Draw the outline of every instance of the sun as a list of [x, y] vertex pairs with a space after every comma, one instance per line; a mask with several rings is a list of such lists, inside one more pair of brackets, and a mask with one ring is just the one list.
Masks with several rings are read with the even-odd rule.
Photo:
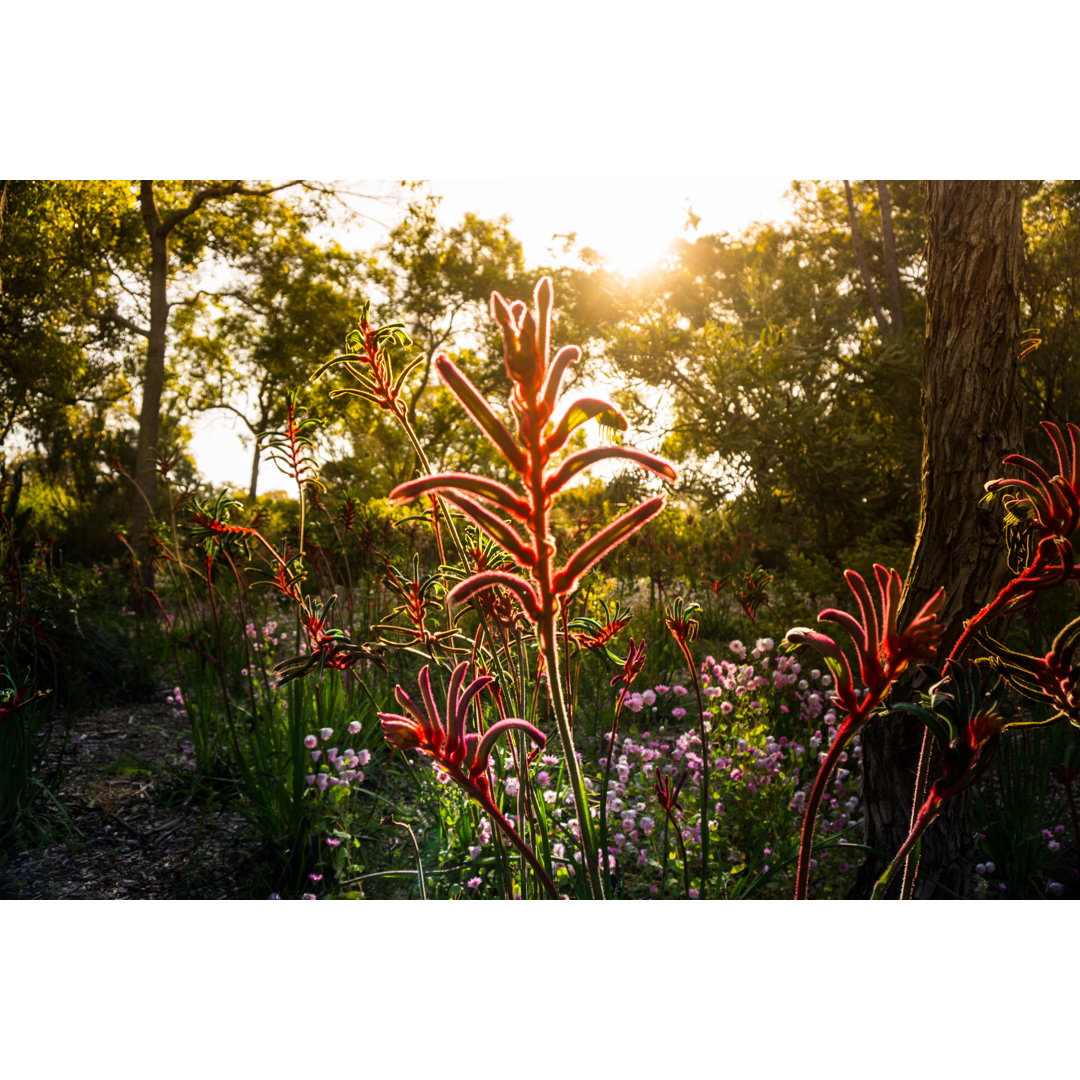
[[575, 235], [576, 250], [592, 249], [609, 271], [629, 277], [637, 276], [653, 268], [664, 259], [674, 241], [683, 235], [687, 220], [687, 193], [678, 182], [630, 182], [619, 180], [602, 180], [558, 186], [546, 202], [545, 216], [553, 222], [561, 220], [563, 232]]
[[467, 209], [489, 216], [508, 213], [511, 233], [522, 242], [526, 261], [533, 265], [573, 263], [582, 249], [592, 249], [610, 271], [632, 277], [662, 262], [673, 241], [686, 233], [689, 181], [568, 178], [537, 179], [433, 182], [433, 190], [444, 197], [440, 212], [446, 221], [457, 220]]

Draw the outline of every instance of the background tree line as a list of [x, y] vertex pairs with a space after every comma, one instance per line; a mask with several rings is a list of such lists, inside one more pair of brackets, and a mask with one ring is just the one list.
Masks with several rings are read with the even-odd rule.
[[[690, 516], [710, 553], [737, 543], [773, 568], [826, 569], [910, 551], [919, 514], [920, 394], [926, 286], [924, 195], [915, 181], [793, 183], [790, 221], [748, 227], [738, 235], [698, 235], [692, 225], [653, 272], [629, 279], [610, 271], [591, 250], [571, 247], [568, 266], [527, 266], [509, 223], [468, 217], [453, 226], [438, 221], [435, 198], [415, 193], [399, 224], [362, 252], [344, 250], [329, 227], [346, 214], [340, 192], [308, 182], [211, 181], [73, 182], [8, 181], [4, 183], [0, 245], [0, 456], [9, 507], [22, 506], [24, 521], [65, 537], [66, 558], [95, 560], [114, 548], [113, 527], [139, 539], [152, 510], [165, 510], [157, 481], [163, 459], [183, 483], [196, 483], [187, 445], [193, 419], [215, 409], [237, 415], [251, 449], [247, 498], [254, 499], [262, 463], [255, 435], [280, 425], [287, 389], [301, 389], [335, 443], [326, 477], [363, 500], [378, 497], [415, 468], [411, 449], [378, 412], [351, 398], [328, 402], [333, 378], [308, 383], [309, 372], [338, 352], [364, 298], [378, 321], [403, 321], [423, 362], [406, 387], [410, 418], [442, 452], [437, 467], [492, 468], [486, 445], [473, 437], [432, 375], [432, 358], [447, 350], [497, 399], [505, 377], [486, 308], [491, 290], [526, 295], [540, 272], [552, 273], [560, 299], [556, 340], [581, 342], [587, 359], [577, 377], [609, 379], [632, 420], [684, 469], [677, 513]], [[1021, 320], [1043, 343], [1024, 356], [1018, 372], [1026, 443], [1042, 419], [1070, 420], [1080, 391], [1072, 360], [1079, 332], [1077, 181], [1025, 184]], [[630, 474], [581, 493], [581, 512], [601, 500], [630, 501], [641, 479]]]

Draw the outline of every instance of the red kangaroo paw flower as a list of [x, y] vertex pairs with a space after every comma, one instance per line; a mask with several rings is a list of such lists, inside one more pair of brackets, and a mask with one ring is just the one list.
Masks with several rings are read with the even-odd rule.
[[682, 811], [682, 807], [677, 801], [680, 793], [688, 777], [688, 770], [683, 769], [677, 782], [673, 787], [669, 776], [662, 774], [657, 776], [654, 785], [654, 792], [662, 809], [677, 827], [677, 823], [673, 816], [675, 810]]
[[897, 573], [875, 564], [875, 572], [881, 596], [881, 616], [880, 623], [869, 591], [862, 577], [853, 570], [846, 571], [845, 576], [859, 604], [862, 622], [843, 610], [827, 609], [819, 613], [819, 619], [838, 623], [849, 633], [855, 646], [865, 690], [861, 697], [857, 694], [849, 662], [837, 643], [829, 637], [804, 628], [795, 628], [785, 636], [789, 642], [809, 644], [822, 654], [833, 673], [836, 682], [835, 699], [847, 713], [823, 762], [811, 790], [804, 819], [796, 881], [796, 899], [806, 899], [809, 865], [817, 810], [826, 785], [848, 740], [867, 720], [886, 695], [892, 683], [913, 660], [927, 659], [945, 631], [935, 618], [944, 601], [944, 593], [941, 589], [924, 606], [903, 633], [898, 633], [896, 623], [902, 583]]
[[429, 666], [425, 665], [418, 676], [424, 706], [418, 705], [400, 685], [395, 687], [395, 697], [408, 715], [378, 713], [386, 742], [397, 749], [416, 749], [430, 756], [448, 771], [453, 779], [470, 794], [487, 793], [486, 773], [491, 752], [499, 735], [509, 730], [523, 730], [542, 749], [546, 743], [545, 735], [527, 721], [511, 717], [492, 725], [482, 737], [466, 734], [465, 730], [469, 707], [477, 694], [496, 680], [490, 675], [477, 676], [463, 691], [462, 685], [467, 673], [468, 661], [463, 661], [452, 671], [446, 705], [446, 722], [445, 727], [431, 687]]
[[1051, 536], [1069, 538], [1080, 525], [1080, 489], [1078, 485], [1079, 464], [1077, 447], [1080, 430], [1075, 424], [1068, 424], [1069, 444], [1067, 448], [1060, 429], [1048, 420], [1041, 424], [1054, 446], [1060, 474], [1051, 477], [1040, 464], [1018, 453], [1003, 458], [1003, 464], [1014, 465], [1024, 469], [1036, 479], [1037, 485], [1023, 479], [1003, 478], [990, 481], [984, 486], [988, 494], [1011, 487], [1027, 494], [1009, 494], [1004, 497], [1005, 508], [1019, 517], [1033, 522], [1041, 539]]
[[[498, 292], [491, 295], [491, 313], [502, 331], [506, 369], [514, 384], [509, 405], [516, 424], [516, 439], [475, 385], [444, 355], [434, 361], [441, 379], [521, 479], [523, 497], [496, 482], [444, 475], [399, 486], [391, 495], [397, 502], [438, 491], [443, 499], [459, 508], [502, 547], [526, 573], [525, 577], [484, 570], [456, 586], [448, 597], [458, 603], [484, 588], [501, 584], [515, 595], [537, 629], [555, 716], [566, 757], [592, 893], [598, 897], [603, 895], [583, 778], [577, 764], [569, 718], [558, 677], [556, 618], [560, 604], [590, 567], [663, 509], [666, 497], [658, 494], [614, 521], [577, 549], [559, 572], [555, 572], [555, 543], [551, 533], [551, 496], [581, 470], [596, 461], [620, 456], [673, 481], [677, 473], [668, 463], [638, 451], [606, 450], [573, 455], [552, 473], [547, 472], [552, 453], [563, 446], [574, 429], [593, 417], [625, 430], [625, 418], [609, 403], [585, 398], [570, 405], [555, 424], [551, 423], [565, 371], [581, 354], [576, 347], [564, 348], [550, 361], [550, 331], [553, 296], [551, 281], [545, 277], [534, 287], [534, 311], [518, 300], [509, 304]], [[524, 523], [527, 540], [492, 511], [501, 511]], [[486, 501], [494, 510], [478, 505], [469, 495]], [[395, 738], [407, 738], [397, 727], [391, 727]]]
[[528, 862], [552, 900], [559, 897], [558, 890], [533, 851], [524, 842], [500, 811], [492, 798], [487, 772], [491, 752], [498, 737], [509, 730], [523, 730], [541, 749], [546, 744], [545, 736], [529, 722], [515, 718], [505, 719], [491, 726], [483, 736], [465, 732], [468, 711], [475, 695], [496, 681], [490, 675], [480, 675], [462, 691], [461, 687], [467, 673], [468, 661], [463, 661], [452, 671], [446, 705], [446, 724], [444, 728], [431, 688], [429, 667], [425, 666], [418, 677], [425, 706], [419, 707], [400, 686], [395, 687], [395, 695], [409, 716], [379, 712], [383, 734], [389, 744], [396, 749], [417, 750], [432, 757], [467, 795], [477, 801]]
[[923, 607], [902, 634], [897, 631], [897, 616], [902, 583], [898, 573], [876, 564], [875, 568], [881, 599], [881, 620], [880, 625], [870, 593], [861, 575], [850, 569], [844, 573], [860, 607], [861, 621], [845, 611], [826, 609], [819, 613], [819, 619], [838, 623], [849, 633], [856, 648], [862, 682], [873, 704], [852, 709], [850, 703], [854, 698], [854, 684], [849, 664], [833, 639], [796, 627], [797, 638], [787, 635], [789, 641], [804, 641], [818, 649], [836, 671], [838, 700], [851, 712], [858, 712], [864, 720], [875, 705], [881, 701], [891, 684], [912, 662], [929, 659], [945, 631], [935, 618], [944, 601], [944, 590], [939, 590]]
[[615, 675], [609, 682], [613, 686], [620, 682], [624, 683], [624, 691], [628, 691], [633, 682], [642, 669], [646, 659], [645, 641], [644, 637], [637, 644], [631, 637], [629, 650], [623, 666], [623, 671]]

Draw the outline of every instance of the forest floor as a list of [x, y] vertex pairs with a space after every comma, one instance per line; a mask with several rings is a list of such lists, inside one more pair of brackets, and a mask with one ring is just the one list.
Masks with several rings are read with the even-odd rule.
[[54, 754], [62, 753], [60, 777], [52, 793], [63, 812], [44, 794], [35, 806], [34, 830], [23, 830], [22, 839], [8, 842], [0, 853], [0, 899], [248, 899], [259, 842], [245, 819], [224, 807], [226, 800], [192, 796], [190, 727], [184, 718], [175, 718], [169, 705], [152, 703], [110, 707], [71, 719], [65, 732], [54, 738]]

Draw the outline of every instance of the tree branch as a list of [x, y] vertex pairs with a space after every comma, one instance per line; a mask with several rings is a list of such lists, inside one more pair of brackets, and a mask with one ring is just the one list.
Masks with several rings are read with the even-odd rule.
[[139, 326], [131, 320], [121, 315], [114, 310], [96, 313], [90, 310], [88, 300], [84, 297], [83, 304], [83, 311], [87, 318], [99, 323], [109, 322], [122, 327], [141, 337], [149, 339], [150, 334], [149, 330]]
[[187, 206], [175, 210], [162, 220], [158, 218], [158, 227], [166, 235], [179, 223], [198, 211], [204, 203], [213, 199], [225, 198], [234, 195], [244, 195], [256, 197], [267, 197], [277, 192], [302, 183], [302, 181], [294, 180], [279, 185], [255, 189], [246, 188], [242, 181], [233, 181], [222, 184], [211, 185], [195, 193]]

